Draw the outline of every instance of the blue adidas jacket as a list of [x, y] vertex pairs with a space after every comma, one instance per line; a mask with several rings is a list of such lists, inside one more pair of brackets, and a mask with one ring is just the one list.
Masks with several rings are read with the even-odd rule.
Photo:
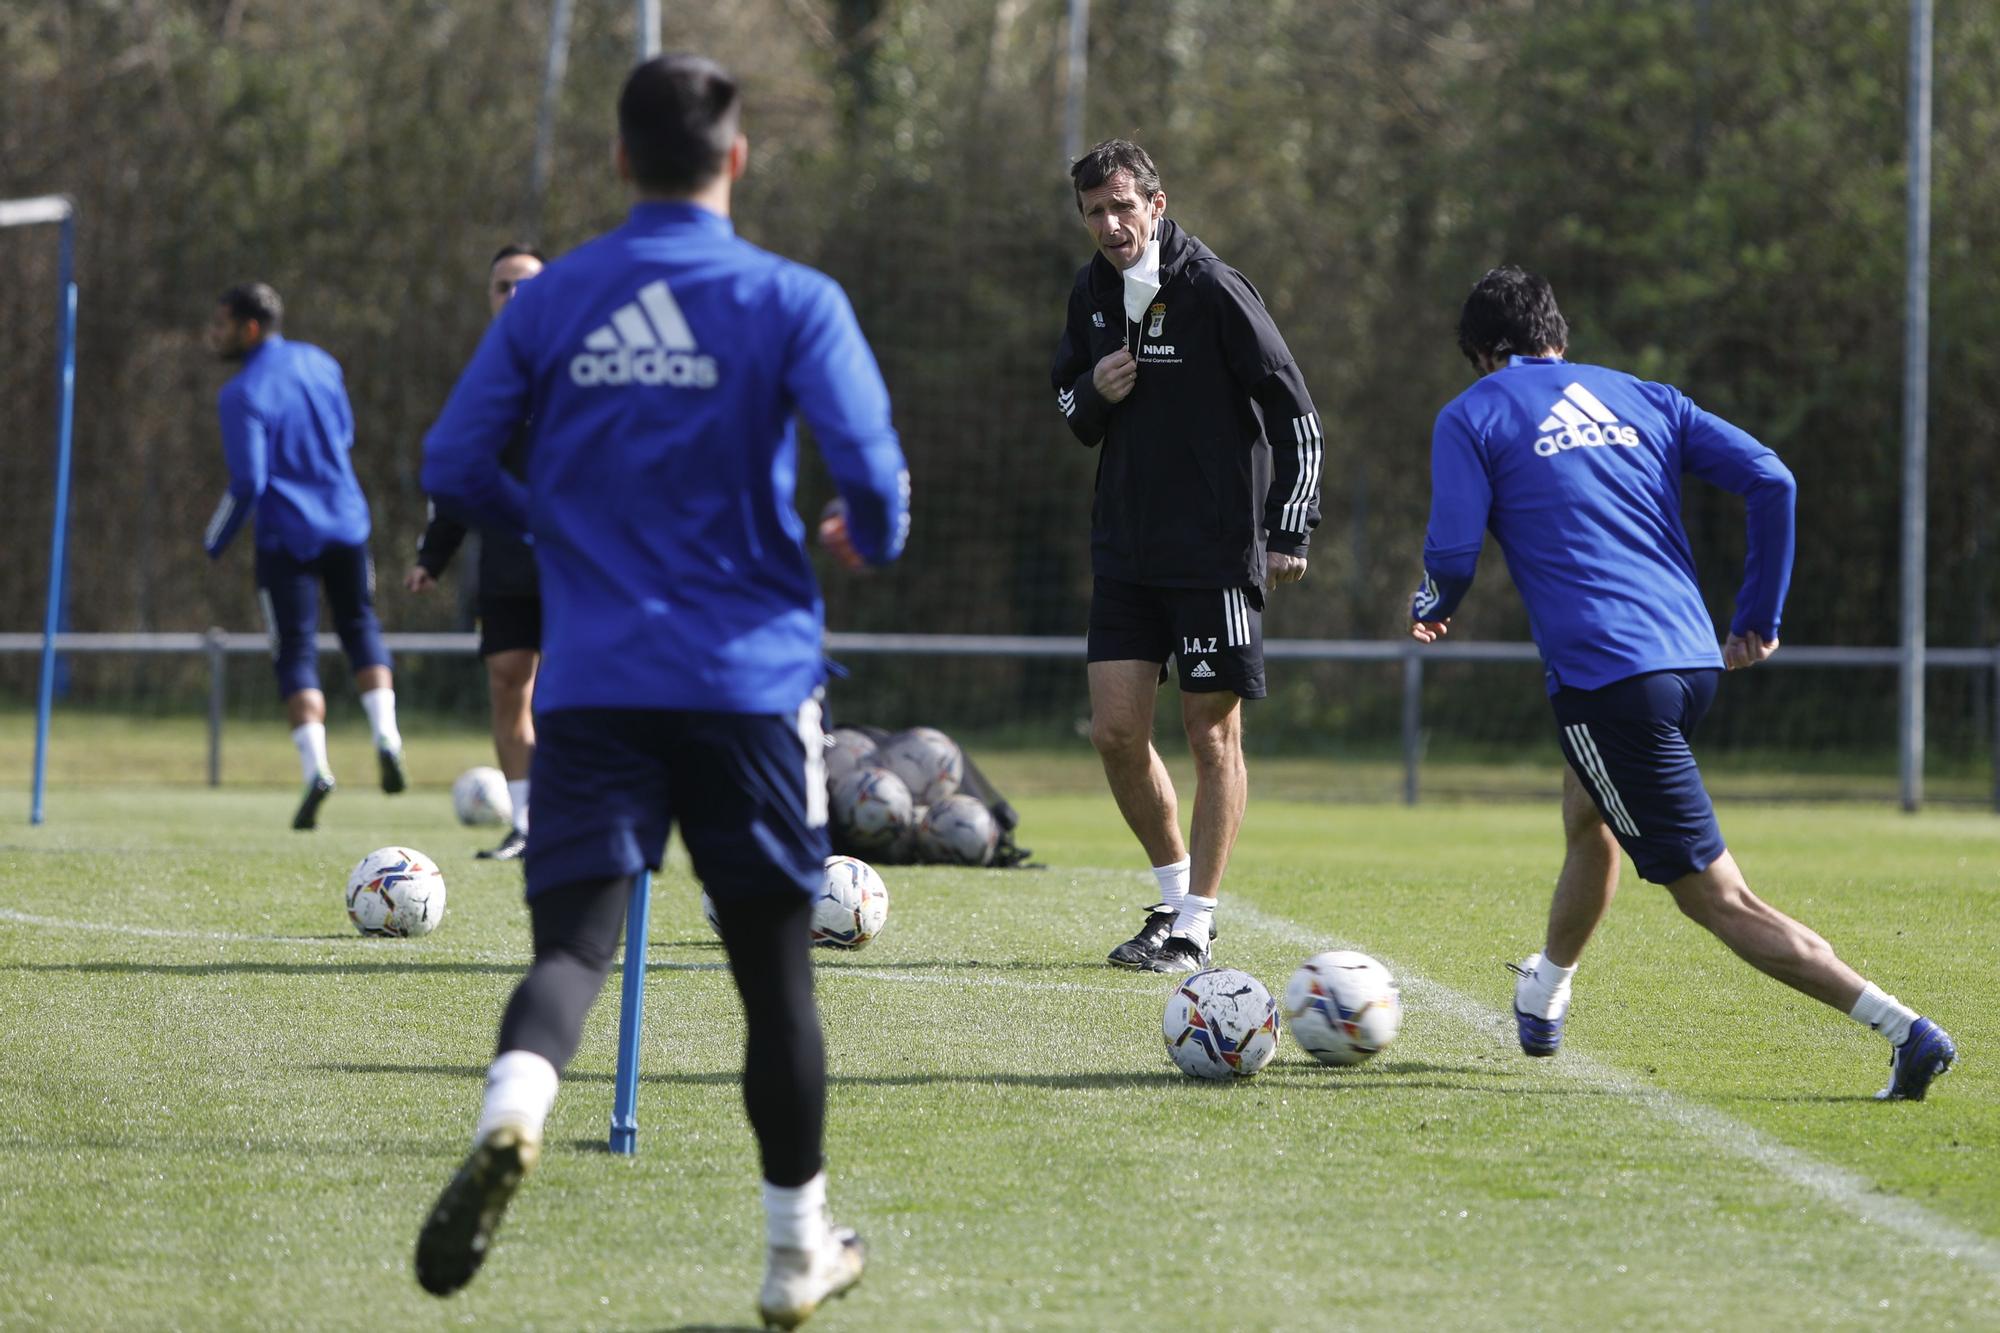
[[[791, 714], [823, 680], [823, 610], [794, 498], [798, 466], [794, 414], [804, 415], [845, 503], [855, 548], [872, 564], [898, 557], [908, 529], [908, 477], [881, 375], [843, 292], [829, 277], [740, 241], [728, 220], [692, 204], [637, 204], [626, 225], [557, 260], [521, 289], [491, 326], [425, 442], [423, 488], [481, 521], [532, 534], [544, 595], [544, 660], [536, 687], [536, 708], [619, 707]], [[522, 419], [532, 419], [525, 484], [503, 471], [499, 456]]]
[[1680, 476], [1688, 472], [1745, 497], [1749, 531], [1745, 571], [1730, 630], [1776, 639], [1793, 564], [1795, 482], [1774, 453], [1743, 431], [1698, 407], [1677, 389], [1602, 367], [1518, 356], [1455, 398], [1436, 419], [1432, 456], [1433, 501], [1425, 551], [1425, 580], [1412, 605], [1414, 619], [1449, 618], [1470, 587], [1485, 530], [1492, 530], [1526, 606], [1553, 692], [1561, 687], [1592, 689], [1649, 671], [1721, 667], [1716, 632], [1700, 595], [1680, 506]]
[[205, 533], [205, 548], [212, 558], [220, 555], [246, 520], [255, 515], [255, 543], [260, 549], [281, 550], [304, 562], [330, 546], [363, 544], [371, 534], [369, 508], [351, 464], [354, 423], [339, 364], [322, 349], [273, 334], [264, 339], [220, 392], [218, 407], [230, 484]]

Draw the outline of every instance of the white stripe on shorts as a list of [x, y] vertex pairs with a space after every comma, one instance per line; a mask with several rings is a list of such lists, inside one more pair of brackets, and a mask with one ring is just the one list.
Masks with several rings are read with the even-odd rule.
[[1581, 723], [1566, 726], [1565, 731], [1585, 769], [1586, 776], [1596, 790], [1600, 801], [1616, 830], [1628, 837], [1640, 837], [1640, 833], [1611, 780], [1586, 725]]
[[1223, 606], [1225, 621], [1225, 646], [1233, 648], [1247, 646], [1249, 642], [1249, 634], [1247, 614], [1242, 591], [1238, 589], [1224, 589], [1223, 594]]

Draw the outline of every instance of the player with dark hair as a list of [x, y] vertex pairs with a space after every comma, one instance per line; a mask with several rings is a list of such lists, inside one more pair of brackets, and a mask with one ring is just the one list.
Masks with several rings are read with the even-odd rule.
[[[517, 533], [482, 533], [476, 582], [481, 656], [486, 665], [495, 751], [511, 797], [512, 825], [498, 846], [478, 852], [479, 859], [516, 859], [525, 851], [530, 792], [529, 770], [534, 748], [532, 708], [534, 679], [539, 664], [542, 610], [532, 547]], [[404, 588], [417, 595], [433, 590], [468, 532], [467, 526], [431, 504], [429, 523], [418, 541], [417, 562], [404, 574]], [[486, 287], [491, 315], [496, 319], [521, 284], [540, 272], [546, 260], [538, 250], [523, 244], [504, 245], [490, 261]], [[517, 479], [525, 478], [526, 421], [520, 424], [502, 456], [502, 466]]]
[[[1310, 532], [1318, 523], [1323, 433], [1300, 372], [1254, 286], [1168, 217], [1158, 171], [1142, 147], [1116, 138], [1096, 145], [1071, 168], [1075, 200], [1099, 253], [1077, 275], [1051, 374], [1058, 407], [1081, 444], [1101, 447], [1092, 516], [1093, 588], [1087, 650], [1093, 738], [1121, 812], [1150, 859], [1162, 896], [1139, 932], [1108, 956], [1113, 965], [1165, 972], [1191, 971], [1208, 963], [1218, 891], [1247, 803], [1240, 700], [1265, 697], [1261, 616], [1267, 589], [1303, 578]], [[1183, 840], [1173, 784], [1151, 740], [1156, 696], [1169, 655], [1177, 661], [1183, 722], [1197, 773], [1191, 836]]]
[[[1438, 415], [1432, 447], [1433, 501], [1424, 557], [1425, 579], [1411, 606], [1411, 635], [1425, 644], [1441, 638], [1472, 581], [1485, 531], [1492, 530], [1529, 612], [1566, 758], [1563, 810], [1567, 847], [1541, 951], [1514, 966], [1519, 1043], [1530, 1056], [1553, 1056], [1561, 1042], [1577, 960], [1616, 893], [1621, 845], [1644, 879], [1665, 886], [1680, 909], [1759, 970], [1867, 1025], [1892, 1042], [1891, 1080], [1879, 1097], [1919, 1100], [1956, 1057], [1948, 1034], [1855, 973], [1819, 935], [1754, 895], [1726, 847], [1689, 744], [1724, 671], [1752, 667], [1775, 653], [1794, 552], [1795, 480], [1770, 449], [1669, 386], [1565, 359], [1569, 332], [1548, 282], [1516, 267], [1486, 273], [1464, 304], [1458, 343], [1481, 377]], [[1698, 586], [1679, 502], [1682, 474], [1691, 474], [1745, 497], [1748, 525], [1745, 577], [1721, 651]]]
[[[793, 416], [806, 418], [846, 507], [820, 525], [821, 539], [844, 565], [893, 561], [906, 540], [908, 481], [882, 377], [843, 292], [831, 279], [737, 239], [729, 219], [732, 188], [748, 163], [734, 81], [712, 61], [679, 55], [650, 59], [632, 72], [619, 98], [618, 168], [638, 197], [627, 224], [551, 263], [494, 321], [427, 440], [423, 484], [475, 520], [531, 532], [545, 595], [544, 661], [536, 692], [535, 819], [524, 860], [535, 960], [505, 1010], [471, 1156], [440, 1198], [418, 1240], [416, 1272], [425, 1289], [443, 1295], [470, 1281], [521, 1178], [538, 1161], [544, 1121], [616, 950], [634, 875], [658, 865], [673, 822], [714, 905], [747, 1023], [743, 1097], [762, 1157], [769, 1252], [759, 1304], [764, 1319], [790, 1328], [859, 1279], [864, 1253], [854, 1233], [828, 1224], [822, 1142], [826, 1084], [823, 1039], [813, 996], [808, 924], [828, 851], [820, 703], [823, 611], [793, 500], [798, 461]], [[525, 485], [499, 459], [520, 420], [532, 421]]]
[[375, 740], [381, 788], [394, 795], [406, 787], [391, 664], [373, 607], [374, 573], [366, 546], [371, 529], [369, 508], [351, 463], [355, 426], [340, 366], [326, 351], [281, 336], [283, 310], [279, 295], [265, 283], [232, 286], [218, 298], [207, 334], [212, 351], [243, 366], [222, 388], [218, 405], [229, 486], [204, 535], [210, 559], [219, 557], [246, 520], [255, 514], [256, 584], [272, 647], [278, 682], [301, 761], [305, 790], [292, 822], [295, 829], [313, 829], [322, 803], [336, 787], [326, 747], [326, 706], [317, 670], [319, 594], [323, 586]]

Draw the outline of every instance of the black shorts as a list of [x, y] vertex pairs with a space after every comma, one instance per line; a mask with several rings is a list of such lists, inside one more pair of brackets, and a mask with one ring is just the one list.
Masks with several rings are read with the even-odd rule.
[[481, 595], [478, 605], [480, 632], [479, 655], [484, 658], [503, 652], [520, 650], [539, 651], [542, 626], [541, 599], [537, 596]]
[[826, 786], [819, 703], [811, 699], [791, 716], [637, 709], [579, 708], [537, 713], [533, 766], [534, 820], [524, 860], [529, 897], [569, 884], [658, 870], [670, 830], [677, 822], [698, 878], [719, 902], [737, 894], [759, 895], [789, 888], [815, 895], [823, 884], [827, 842]]
[[1228, 690], [1245, 699], [1262, 699], [1266, 693], [1261, 622], [1262, 594], [1256, 587], [1203, 589], [1154, 586], [1098, 577], [1094, 581], [1087, 644], [1088, 662], [1129, 660], [1163, 664], [1170, 655], [1176, 660], [1180, 689], [1192, 693]]

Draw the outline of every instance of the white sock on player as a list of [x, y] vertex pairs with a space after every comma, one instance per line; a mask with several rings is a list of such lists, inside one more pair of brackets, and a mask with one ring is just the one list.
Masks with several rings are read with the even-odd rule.
[[360, 701], [369, 720], [377, 749], [400, 753], [403, 742], [396, 722], [395, 695], [392, 688], [384, 687], [361, 692]]
[[530, 780], [524, 779], [507, 781], [512, 813], [512, 825], [515, 831], [525, 835], [528, 829]]
[[1175, 936], [1184, 936], [1204, 950], [1209, 946], [1213, 917], [1218, 898], [1197, 896], [1191, 893], [1185, 894], [1170, 933]]
[[291, 733], [291, 737], [299, 752], [304, 782], [309, 785], [318, 777], [332, 778], [326, 745], [326, 730], [323, 723], [312, 722], [299, 725]]
[[1167, 865], [1153, 867], [1152, 872], [1156, 878], [1160, 891], [1160, 900], [1168, 910], [1178, 912], [1187, 893], [1191, 870], [1191, 858], [1185, 857], [1178, 861]]
[[1518, 1009], [1533, 1016], [1552, 1020], [1561, 1019], [1566, 1013], [1570, 1000], [1572, 979], [1577, 966], [1558, 967], [1538, 953], [1530, 956], [1522, 965], [1527, 974], [1517, 980], [1515, 1004]]
[[1885, 993], [1872, 983], [1864, 983], [1863, 991], [1850, 1012], [1850, 1017], [1883, 1035], [1894, 1045], [1901, 1045], [1908, 1037], [1911, 1027], [1919, 1016], [1893, 996]]
[[489, 1067], [482, 1110], [474, 1134], [475, 1144], [483, 1141], [490, 1132], [504, 1125], [521, 1129], [530, 1139], [539, 1140], [558, 1088], [558, 1072], [544, 1056], [524, 1050], [510, 1050], [499, 1055]]
[[798, 1187], [778, 1187], [766, 1180], [762, 1187], [767, 1223], [767, 1244], [776, 1247], [815, 1250], [824, 1245], [828, 1232], [826, 1208], [827, 1179], [824, 1170]]

